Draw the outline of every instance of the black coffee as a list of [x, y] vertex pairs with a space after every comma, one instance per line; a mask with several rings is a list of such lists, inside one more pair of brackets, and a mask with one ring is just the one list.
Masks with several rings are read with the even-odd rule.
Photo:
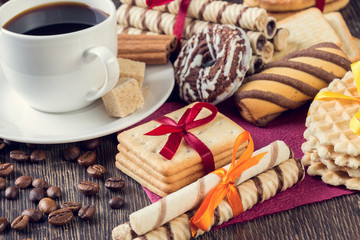
[[85, 4], [72, 2], [59, 2], [57, 3], [44, 4], [29, 9], [17, 15], [8, 21], [3, 27], [8, 30], [17, 33], [28, 35], [34, 35], [38, 36], [64, 34], [85, 29], [100, 23], [106, 19], [108, 15], [102, 11], [91, 7]]

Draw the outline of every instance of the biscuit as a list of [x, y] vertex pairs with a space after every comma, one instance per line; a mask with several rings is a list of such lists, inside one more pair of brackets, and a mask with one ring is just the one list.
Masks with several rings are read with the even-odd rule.
[[292, 53], [288, 55], [279, 61], [266, 64], [260, 69], [259, 73], [247, 77], [242, 85], [234, 95], [236, 104], [242, 117], [248, 121], [260, 126], [265, 126], [283, 112], [289, 109], [296, 109], [315, 96], [319, 90], [325, 87], [335, 78], [340, 78], [344, 76], [346, 72], [350, 70], [350, 62], [342, 51], [334, 43], [321, 43], [304, 50]]
[[[260, 7], [265, 9], [268, 11], [283, 12], [290, 11], [299, 10], [315, 6], [316, 0], [244, 0], [244, 4], [245, 4], [252, 7]], [[336, 0], [326, 0], [327, 4], [332, 2]]]
[[[173, 175], [169, 176], [164, 176], [160, 173], [155, 170], [145, 162], [144, 162], [139, 158], [132, 152], [125, 147], [120, 144], [119, 143], [118, 148], [119, 152], [132, 164], [134, 164], [143, 169], [148, 173], [156, 178], [162, 182], [167, 183], [172, 183], [180, 180], [188, 176], [197, 172], [201, 175], [205, 175], [204, 174], [202, 163], [196, 164]], [[232, 152], [233, 154], [233, 149], [229, 149], [221, 153], [216, 156], [214, 156], [215, 168], [221, 167], [231, 162]], [[247, 144], [243, 143], [238, 149], [236, 157], [239, 157], [244, 150]]]
[[348, 27], [341, 14], [342, 13], [336, 12], [331, 12], [333, 13], [328, 13], [324, 15], [326, 19], [330, 24], [333, 29], [334, 29], [341, 41], [341, 48], [344, 52], [349, 58], [351, 62], [354, 62], [360, 60], [360, 51], [357, 47], [353, 39]]
[[[337, 11], [345, 7], [351, 1], [349, 0], [336, 0], [325, 4], [323, 11], [323, 13], [328, 13], [332, 12]], [[281, 20], [290, 16], [298, 13], [304, 10], [305, 9], [300, 9], [302, 10], [290, 11], [281, 12], [271, 11], [267, 11], [269, 15], [277, 19], [277, 20]]]
[[[158, 172], [165, 176], [170, 176], [194, 165], [202, 162], [201, 158], [198, 153], [183, 140], [182, 140], [176, 153], [170, 161], [166, 159], [161, 155], [159, 153], [168, 139], [168, 135], [154, 136], [143, 135], [161, 125], [154, 120], [118, 134], [118, 141], [142, 160]], [[204, 125], [188, 130], [199, 138], [211, 151], [214, 157], [219, 154], [232, 147], [238, 135], [244, 131], [241, 127], [221, 113], [217, 113], [216, 117], [210, 122]], [[193, 106], [194, 104], [190, 105], [173, 112], [165, 115], [177, 122], [188, 108]], [[196, 119], [207, 117], [210, 113], [210, 110], [203, 108]]]
[[341, 46], [341, 41], [334, 30], [329, 23], [328, 23], [320, 10], [316, 8], [310, 8], [277, 22], [279, 28], [285, 28], [290, 31], [290, 35], [288, 39], [288, 43], [287, 48], [282, 51], [275, 52], [273, 58], [274, 61], [278, 60], [292, 52], [304, 49], [319, 43], [326, 42], [331, 42], [338, 46]]

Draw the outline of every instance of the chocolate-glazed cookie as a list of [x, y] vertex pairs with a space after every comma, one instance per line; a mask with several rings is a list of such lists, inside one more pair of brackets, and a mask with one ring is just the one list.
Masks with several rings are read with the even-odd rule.
[[250, 60], [252, 53], [249, 40], [246, 34], [242, 29], [232, 26], [215, 24], [211, 27], [189, 39], [181, 50], [177, 59], [174, 64], [176, 84], [178, 84], [180, 97], [187, 102], [204, 101], [216, 104], [231, 96], [240, 86], [249, 67]]

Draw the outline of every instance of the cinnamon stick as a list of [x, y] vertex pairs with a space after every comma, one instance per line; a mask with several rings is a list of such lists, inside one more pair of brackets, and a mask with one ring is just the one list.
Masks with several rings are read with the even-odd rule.
[[118, 54], [141, 53], [161, 52], [169, 52], [169, 46], [161, 43], [152, 43], [132, 42], [134, 43], [128, 42], [119, 42], [118, 45]]
[[129, 59], [137, 61], [144, 62], [147, 64], [165, 64], [168, 62], [169, 56], [169, 52], [144, 52], [140, 53], [124, 53], [118, 54], [118, 57]]

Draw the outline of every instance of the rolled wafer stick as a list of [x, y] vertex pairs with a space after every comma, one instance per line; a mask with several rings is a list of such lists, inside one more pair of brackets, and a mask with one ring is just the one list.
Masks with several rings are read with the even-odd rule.
[[[242, 4], [232, 3], [221, 1], [197, 0], [192, 0], [188, 8], [187, 16], [189, 17], [212, 22], [215, 23], [229, 24], [239, 26], [244, 29], [263, 31], [265, 28], [268, 21], [268, 17], [267, 13], [264, 9], [255, 7], [248, 7]], [[153, 8], [156, 10], [176, 14], [179, 12], [179, 8], [181, 0], [175, 0], [168, 4], [156, 7]], [[146, 0], [121, 0], [121, 2], [130, 5], [135, 5], [140, 7], [147, 8]]]
[[250, 66], [248, 71], [247, 72], [248, 75], [254, 74], [256, 72], [263, 66], [264, 62], [264, 61], [261, 56], [257, 55], [252, 55], [251, 59], [250, 60]]
[[[291, 158], [278, 165], [238, 185], [237, 189], [241, 197], [242, 206], [244, 211], [248, 210], [258, 203], [262, 202], [291, 187], [303, 179], [305, 175], [304, 168], [300, 161], [292, 158]], [[191, 238], [191, 235], [189, 221], [194, 212], [192, 211], [185, 214], [183, 214], [168, 222], [154, 230], [149, 232], [142, 236], [139, 236], [134, 232], [129, 223], [122, 224], [112, 230], [112, 236], [113, 240], [128, 239], [134, 239], [138, 240], [145, 239], [167, 239], [168, 235], [175, 236], [173, 239], [180, 240], [187, 240]], [[233, 218], [233, 214], [232, 209], [225, 198], [220, 203], [216, 209], [210, 227], [205, 232], [210, 230], [214, 226], [220, 225], [225, 222]], [[204, 232], [200, 230], [196, 233], [195, 237], [202, 235]]]
[[[145, 8], [143, 8], [124, 4], [118, 8], [117, 13], [118, 19], [118, 23], [124, 26], [129, 26], [154, 32], [169, 35], [173, 35], [173, 27], [177, 17], [173, 14], [167, 13], [163, 13], [159, 11], [153, 10], [148, 10], [147, 12]], [[188, 39], [192, 36], [205, 30], [214, 24], [206, 21], [196, 20], [187, 17], [185, 21], [185, 26], [183, 32], [183, 38]], [[266, 61], [270, 61], [272, 56], [270, 43], [268, 43], [267, 53], [263, 57]], [[257, 39], [254, 39], [254, 48], [252, 47], [254, 52], [257, 51], [255, 46], [260, 44], [256, 43]]]
[[[209, 192], [212, 189], [220, 182], [221, 178], [215, 174], [211, 173], [193, 183], [163, 198], [157, 202], [131, 214], [129, 218], [132, 229], [139, 235], [144, 234], [156, 228], [190, 210], [196, 207], [204, 198]], [[256, 155], [267, 151], [267, 153], [258, 164], [244, 171], [240, 177], [236, 180], [235, 184], [237, 185], [256, 175], [285, 161], [291, 157], [292, 153], [288, 146], [283, 141], [277, 141], [253, 153]], [[230, 166], [230, 164], [224, 167], [227, 171]], [[178, 206], [175, 208], [172, 206]]]
[[273, 17], [268, 17], [268, 21], [265, 28], [264, 29], [264, 34], [267, 39], [272, 39], [274, 36], [276, 32], [277, 28], [277, 23], [275, 18]]
[[267, 41], [267, 40], [264, 33], [256, 31], [247, 31], [246, 33], [250, 41], [251, 46], [253, 50], [253, 54], [259, 55], [263, 54], [265, 45]]
[[262, 56], [264, 63], [268, 63], [271, 62], [272, 59], [274, 54], [274, 45], [269, 41], [268, 40], [265, 44], [264, 48], [264, 52], [263, 50], [261, 57]]
[[143, 30], [128, 26], [120, 25], [122, 24], [117, 24], [117, 33], [119, 34], [123, 34], [123, 33], [131, 35], [160, 35], [159, 33], [155, 33], [150, 31]]
[[274, 49], [277, 51], [281, 51], [287, 48], [288, 43], [288, 39], [290, 35], [290, 31], [288, 29], [284, 28], [278, 28], [272, 40], [271, 40], [274, 46]]

